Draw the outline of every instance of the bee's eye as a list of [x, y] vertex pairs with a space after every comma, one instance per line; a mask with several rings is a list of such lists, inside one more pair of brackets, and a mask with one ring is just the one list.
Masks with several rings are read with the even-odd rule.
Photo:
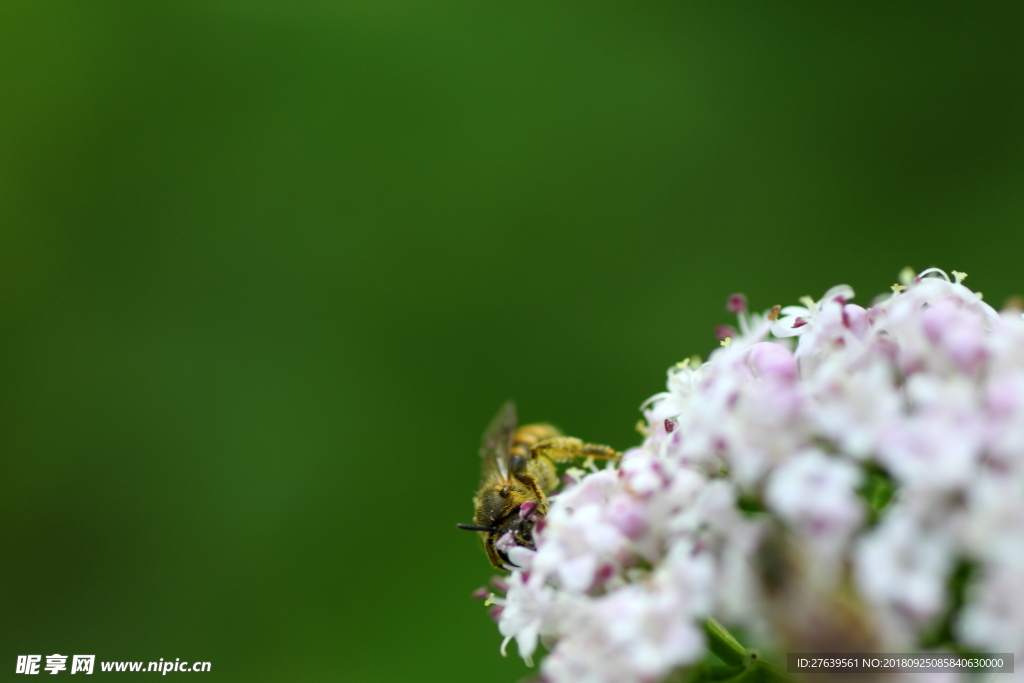
[[526, 463], [526, 459], [520, 455], [516, 455], [511, 458], [510, 463], [511, 472], [518, 473], [525, 471]]

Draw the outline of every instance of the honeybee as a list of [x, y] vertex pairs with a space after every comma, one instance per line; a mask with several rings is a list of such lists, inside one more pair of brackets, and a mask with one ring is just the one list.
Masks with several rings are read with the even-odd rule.
[[498, 539], [509, 533], [515, 545], [535, 550], [533, 531], [536, 524], [548, 511], [548, 497], [559, 484], [555, 463], [590, 457], [604, 459], [619, 458], [620, 454], [607, 446], [585, 443], [578, 439], [564, 436], [552, 425], [534, 424], [517, 427], [516, 404], [510, 400], [502, 406], [483, 435], [480, 451], [482, 462], [482, 483], [473, 501], [475, 509], [474, 524], [458, 524], [458, 528], [479, 532], [489, 560], [495, 568], [505, 569], [512, 564], [507, 554], [497, 546]]

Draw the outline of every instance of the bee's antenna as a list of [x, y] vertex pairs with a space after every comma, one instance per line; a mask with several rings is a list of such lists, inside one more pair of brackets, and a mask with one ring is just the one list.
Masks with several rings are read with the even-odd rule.
[[462, 524], [457, 524], [457, 528], [466, 530], [479, 531], [489, 532], [493, 532], [498, 531], [491, 527], [478, 526], [474, 525]]

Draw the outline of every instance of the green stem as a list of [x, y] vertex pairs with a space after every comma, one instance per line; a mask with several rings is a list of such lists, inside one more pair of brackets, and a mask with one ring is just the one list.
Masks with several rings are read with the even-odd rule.
[[747, 665], [747, 651], [723, 625], [713, 618], [708, 618], [704, 623], [705, 632], [708, 637], [709, 649], [727, 665]]
[[759, 670], [760, 673], [759, 680], [768, 683], [793, 683], [793, 679], [764, 660], [758, 659], [752, 668]]
[[708, 618], [704, 623], [704, 629], [708, 639], [709, 649], [727, 665], [740, 666], [746, 670], [730, 680], [731, 683], [752, 683], [756, 681], [766, 683], [792, 683], [792, 679], [766, 661], [754, 650], [748, 650], [721, 624], [713, 618]]

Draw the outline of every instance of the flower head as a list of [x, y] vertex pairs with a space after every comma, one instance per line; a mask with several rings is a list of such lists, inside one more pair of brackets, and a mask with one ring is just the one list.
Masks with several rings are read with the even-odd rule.
[[[997, 312], [963, 284], [965, 273], [903, 272], [898, 285], [868, 308], [852, 303], [854, 290], [841, 284], [817, 300], [752, 315], [743, 296], [732, 295], [727, 306], [738, 322], [705, 362], [688, 360], [669, 369], [666, 390], [643, 403], [645, 441], [604, 470], [578, 474], [551, 502], [543, 527], [535, 533], [536, 551], [519, 548], [498, 625], [528, 658], [543, 635], [551, 650], [541, 667], [546, 681], [658, 681], [704, 657], [703, 619], [713, 617], [746, 627], [767, 645], [798, 647], [814, 626], [814, 604], [846, 604], [849, 624], [830, 622], [829, 633], [861, 632], [861, 641], [885, 651], [908, 651], [923, 644], [997, 651], [1024, 651], [1024, 463], [1024, 321], [1019, 311]], [[945, 641], [928, 641], [933, 633], [944, 633]]]

